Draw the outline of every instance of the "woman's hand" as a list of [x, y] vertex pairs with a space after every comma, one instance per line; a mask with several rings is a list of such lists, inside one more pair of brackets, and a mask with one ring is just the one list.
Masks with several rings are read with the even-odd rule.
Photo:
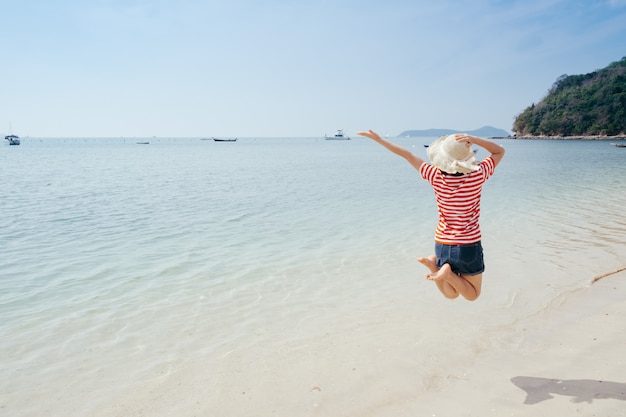
[[481, 147], [487, 150], [497, 166], [504, 155], [505, 151], [503, 147], [489, 140], [478, 137], [465, 134], [456, 134], [456, 140], [460, 142], [465, 142], [468, 147], [473, 144]]
[[455, 140], [456, 138], [457, 142], [461, 142], [465, 143], [466, 146], [469, 147], [475, 142], [472, 140], [476, 138], [472, 136], [467, 134], [461, 133], [463, 134], [456, 134], [455, 136]]
[[370, 129], [371, 130], [365, 131], [357, 132], [357, 135], [366, 137], [371, 139], [380, 144], [390, 151], [406, 159], [415, 169], [419, 170], [421, 165], [424, 161], [420, 158], [413, 154], [408, 150], [398, 145], [383, 139], [379, 135], [379, 134]]
[[381, 139], [379, 135], [371, 129], [366, 132], [357, 132], [357, 135], [367, 137], [374, 140], [378, 140]]

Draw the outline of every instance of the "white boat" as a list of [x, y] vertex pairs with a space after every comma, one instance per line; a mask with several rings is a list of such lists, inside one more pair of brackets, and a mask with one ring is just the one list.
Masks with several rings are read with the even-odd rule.
[[5, 135], [5, 140], [7, 140], [10, 146], [11, 145], [20, 145], [20, 140], [18, 136], [16, 135], [11, 134], [6, 136]]
[[350, 140], [350, 137], [344, 135], [343, 130], [339, 129], [340, 130], [337, 130], [334, 136], [331, 136], [325, 135], [325, 139], [328, 140]]

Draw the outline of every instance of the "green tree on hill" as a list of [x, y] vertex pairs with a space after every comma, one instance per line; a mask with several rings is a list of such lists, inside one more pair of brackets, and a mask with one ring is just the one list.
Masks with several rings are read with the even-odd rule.
[[545, 97], [537, 104], [532, 104], [516, 117], [512, 130], [519, 136], [561, 136], [622, 135], [626, 133], [626, 56], [619, 61], [613, 63], [603, 69], [582, 75], [561, 75], [552, 86]]

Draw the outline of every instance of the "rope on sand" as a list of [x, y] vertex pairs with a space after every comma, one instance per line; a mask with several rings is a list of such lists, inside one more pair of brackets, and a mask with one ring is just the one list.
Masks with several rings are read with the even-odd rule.
[[593, 278], [592, 283], [592, 284], [608, 276], [613, 275], [626, 270], [626, 267], [621, 267], [623, 268], [619, 268], [611, 272], [605, 273], [601, 275], [599, 275]]

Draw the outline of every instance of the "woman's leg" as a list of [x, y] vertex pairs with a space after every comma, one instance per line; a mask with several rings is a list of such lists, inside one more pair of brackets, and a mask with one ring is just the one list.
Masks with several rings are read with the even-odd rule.
[[[437, 286], [440, 291], [446, 298], [453, 299], [457, 298], [460, 292], [448, 282], [442, 279], [436, 279], [435, 282]], [[432, 254], [432, 256], [424, 258], [417, 258], [418, 261], [430, 270], [431, 274], [427, 274], [426, 277], [427, 278], [432, 275], [436, 275], [440, 270], [436, 262], [436, 256]]]
[[442, 287], [438, 287], [447, 297], [446, 293], [441, 289], [444, 288], [449, 294], [450, 292], [445, 285], [447, 282], [457, 293], [457, 297], [459, 293], [468, 300], [473, 301], [479, 297], [481, 291], [482, 279], [482, 274], [470, 276], [458, 275], [451, 271], [450, 265], [446, 263], [437, 271], [427, 275], [426, 278], [434, 281], [437, 283], [442, 282]]

